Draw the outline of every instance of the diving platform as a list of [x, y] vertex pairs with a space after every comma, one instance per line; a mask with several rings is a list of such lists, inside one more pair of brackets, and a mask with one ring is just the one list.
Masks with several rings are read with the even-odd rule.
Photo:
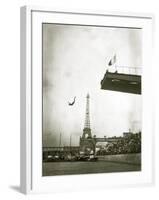
[[101, 89], [115, 91], [117, 91], [126, 93], [139, 94], [140, 96], [141, 92], [141, 75], [127, 74], [115, 72], [114, 73], [110, 72], [107, 70], [102, 81], [101, 82]]

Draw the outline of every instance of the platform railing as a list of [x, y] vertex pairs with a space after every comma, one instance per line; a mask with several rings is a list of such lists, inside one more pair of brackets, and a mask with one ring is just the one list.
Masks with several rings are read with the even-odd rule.
[[108, 71], [111, 72], [115, 72], [124, 74], [135, 75], [141, 75], [142, 73], [142, 68], [140, 67], [135, 67], [121, 66], [115, 66], [112, 68], [108, 68]]

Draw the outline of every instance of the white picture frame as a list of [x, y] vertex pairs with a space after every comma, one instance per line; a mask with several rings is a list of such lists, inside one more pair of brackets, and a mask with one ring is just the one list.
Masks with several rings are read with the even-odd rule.
[[[128, 13], [113, 12], [81, 10], [60, 10], [48, 8], [28, 6], [21, 7], [21, 158], [21, 192], [26, 194], [31, 193], [45, 193], [49, 192], [74, 191], [93, 189], [97, 188], [104, 189], [111, 187], [133, 186], [150, 185], [154, 184], [154, 119], [152, 73], [154, 67], [152, 57], [153, 47], [152, 49], [153, 37], [153, 25], [154, 17], [150, 14]], [[109, 26], [132, 27], [138, 27], [143, 29], [143, 66], [144, 66], [142, 74], [142, 99], [143, 103], [142, 124], [143, 129], [142, 142], [142, 172], [108, 173], [102, 174], [80, 175], [62, 176], [42, 177], [42, 112], [42, 100], [41, 96], [42, 80], [41, 67], [42, 69], [42, 50], [41, 37], [42, 39], [41, 24], [45, 22], [50, 23], [55, 23], [96, 25]]]

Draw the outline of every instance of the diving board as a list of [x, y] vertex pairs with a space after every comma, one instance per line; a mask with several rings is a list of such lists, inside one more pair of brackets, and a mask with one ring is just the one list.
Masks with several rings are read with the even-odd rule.
[[128, 93], [137, 94], [141, 95], [141, 75], [126, 74], [122, 73], [114, 72], [115, 73], [110, 72], [107, 70], [104, 76], [104, 77], [101, 82], [101, 89], [115, 91]]

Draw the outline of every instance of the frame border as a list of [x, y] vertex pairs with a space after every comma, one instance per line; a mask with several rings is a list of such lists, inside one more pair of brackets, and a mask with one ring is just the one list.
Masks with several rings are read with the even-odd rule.
[[[75, 15], [77, 14], [82, 15], [105, 16], [118, 17], [127, 18], [148, 19], [152, 20], [152, 28], [154, 31], [154, 15], [149, 13], [142, 13], [120, 12], [100, 11], [90, 10], [86, 10], [72, 9], [74, 10], [52, 8], [32, 6], [25, 6], [21, 7], [20, 16], [21, 16], [20, 27], [21, 34], [20, 35], [20, 67], [21, 65], [20, 74], [20, 115], [20, 130], [21, 134], [20, 141], [20, 191], [25, 194], [29, 193], [33, 191], [32, 168], [32, 109], [32, 12], [45, 12], [63, 14], [70, 14]], [[155, 155], [154, 148], [154, 129], [152, 135], [153, 139], [152, 150]], [[152, 183], [154, 183], [155, 173], [153, 170], [152, 175]], [[152, 164], [154, 167], [154, 155], [152, 155]], [[153, 40], [152, 38], [153, 46], [154, 42], [154, 37], [152, 32]]]

